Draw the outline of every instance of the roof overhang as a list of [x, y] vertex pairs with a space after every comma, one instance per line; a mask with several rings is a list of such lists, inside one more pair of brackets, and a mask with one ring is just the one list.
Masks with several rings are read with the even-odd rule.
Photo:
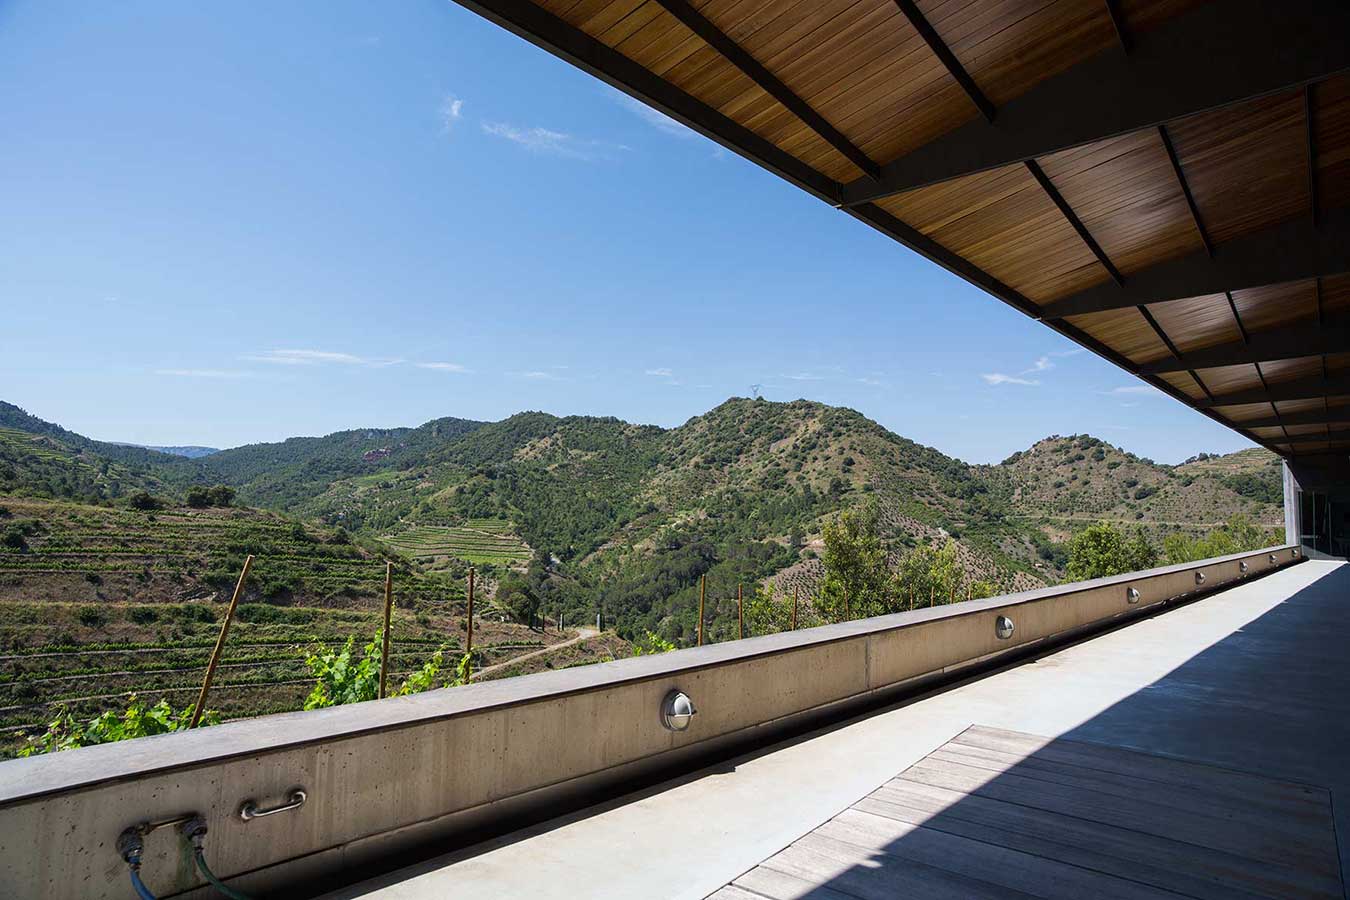
[[1350, 321], [1350, 112], [1350, 5], [1330, 0], [1023, 0], [458, 0], [474, 11], [650, 105], [871, 226], [1195, 409], [1286, 457], [1350, 450]]

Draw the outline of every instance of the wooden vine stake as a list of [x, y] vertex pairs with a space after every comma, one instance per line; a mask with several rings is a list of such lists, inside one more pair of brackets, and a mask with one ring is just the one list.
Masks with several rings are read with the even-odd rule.
[[466, 671], [466, 677], [471, 677], [472, 673], [473, 629], [473, 608], [476, 570], [471, 566], [468, 577], [467, 608], [467, 625], [466, 654], [468, 661]]
[[378, 699], [384, 699], [387, 695], [387, 675], [390, 645], [391, 616], [392, 604], [392, 562], [387, 561], [385, 582], [381, 658], [378, 694]]
[[197, 703], [188, 726], [189, 729], [197, 727], [203, 714], [213, 679], [228, 633], [235, 612], [254, 558], [252, 555], [247, 555], [234, 591], [215, 646], [211, 655]]
[[790, 630], [795, 631], [797, 627], [798, 613], [798, 600], [799, 588], [794, 586], [793, 597], [793, 603], [791, 619], [791, 625]]
[[744, 639], [743, 605], [742, 592], [742, 585], [738, 583], [737, 590], [738, 618], [738, 639]]
[[702, 647], [704, 640], [704, 614], [706, 590], [706, 574], [700, 580], [699, 606], [697, 632], [697, 645]]

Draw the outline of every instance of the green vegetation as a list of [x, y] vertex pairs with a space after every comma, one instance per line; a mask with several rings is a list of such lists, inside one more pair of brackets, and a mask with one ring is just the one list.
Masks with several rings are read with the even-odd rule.
[[416, 526], [380, 538], [385, 544], [425, 564], [433, 565], [451, 559], [464, 561], [477, 565], [509, 566], [524, 563], [529, 557], [529, 548], [519, 539], [510, 534], [511, 525], [504, 521], [489, 519], [472, 519], [464, 526]]
[[[855, 411], [813, 403], [734, 398], [674, 429], [639, 426], [613, 419], [526, 412], [492, 424], [442, 418], [416, 428], [358, 430], [227, 450], [194, 459], [95, 442], [0, 403], [0, 655], [0, 729], [31, 730], [64, 703], [78, 718], [124, 703], [128, 692], [181, 705], [196, 682], [245, 555], [257, 558], [217, 685], [223, 719], [299, 707], [317, 678], [292, 647], [327, 645], [312, 654], [327, 668], [361, 669], [363, 645], [378, 617], [385, 558], [395, 559], [395, 655], [400, 683], [442, 683], [450, 677], [434, 654], [462, 647], [465, 576], [478, 567], [478, 607], [493, 635], [475, 635], [485, 666], [500, 663], [567, 639], [535, 624], [603, 622], [615, 632], [492, 671], [496, 675], [570, 665], [630, 652], [624, 636], [651, 652], [694, 642], [700, 583], [707, 583], [706, 639], [719, 642], [737, 636], [736, 589], [742, 588], [747, 634], [766, 634], [789, 626], [792, 595], [800, 597], [799, 626], [1036, 587], [1075, 574], [1136, 567], [1148, 546], [1178, 558], [1246, 542], [1247, 534], [1214, 524], [1246, 515], [1258, 530], [1278, 523], [1279, 462], [1262, 450], [1160, 466], [1087, 435], [1049, 438], [995, 466], [972, 466], [893, 434]], [[1100, 520], [1120, 535], [1084, 538], [1075, 562], [1072, 535]]]
[[1128, 537], [1110, 523], [1100, 522], [1078, 532], [1070, 544], [1067, 574], [1071, 581], [1087, 580], [1151, 568], [1157, 563], [1157, 551], [1148, 541], [1141, 529], [1137, 528]]
[[[325, 646], [313, 649], [305, 655], [305, 663], [316, 681], [302, 707], [307, 710], [378, 699], [380, 659], [383, 631], [379, 630], [357, 657], [354, 651], [355, 636], [350, 636], [340, 650]], [[438, 648], [420, 667], [411, 672], [398, 688], [388, 691], [388, 696], [402, 696], [427, 690], [436, 686], [442, 668], [444, 648]], [[454, 685], [467, 683], [470, 654], [464, 654], [457, 667]]]
[[[1128, 536], [1109, 522], [1099, 522], [1076, 533], [1070, 545], [1070, 555], [1067, 570], [1071, 580], [1085, 580], [1143, 570], [1159, 564], [1160, 554], [1141, 529], [1135, 528]], [[1242, 516], [1235, 516], [1228, 524], [1209, 531], [1204, 537], [1194, 538], [1178, 532], [1167, 535], [1163, 542], [1162, 561], [1168, 564], [1177, 564], [1260, 549], [1279, 543], [1281, 538], [1278, 532], [1261, 528]]]
[[[151, 706], [138, 702], [134, 694], [129, 699], [129, 704], [121, 713], [107, 711], [87, 721], [80, 721], [64, 709], [48, 725], [46, 731], [18, 751], [17, 756], [24, 757], [183, 730], [189, 726], [193, 712], [192, 706], [176, 711], [163, 699]], [[197, 727], [219, 724], [219, 714], [207, 709]]]

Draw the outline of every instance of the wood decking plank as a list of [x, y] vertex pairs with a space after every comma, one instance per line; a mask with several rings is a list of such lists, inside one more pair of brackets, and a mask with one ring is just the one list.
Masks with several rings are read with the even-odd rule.
[[910, 900], [949, 900], [955, 896], [972, 900], [1024, 900], [1032, 895], [986, 882], [960, 876], [947, 871], [891, 856], [877, 854], [835, 841], [808, 834], [764, 863], [768, 867], [823, 884], [864, 900], [894, 900], [897, 896]]
[[925, 793], [919, 784], [904, 790], [883, 788], [856, 804], [855, 808], [989, 840], [997, 840], [1013, 847], [1037, 842], [1041, 852], [1067, 861], [1215, 900], [1237, 900], [1242, 897], [1327, 896], [1322, 879], [1313, 879], [1288, 869], [1218, 851], [985, 798], [963, 796], [953, 792]]
[[1275, 834], [1275, 828], [1257, 830], [1211, 815], [1174, 809], [1154, 803], [1038, 781], [1009, 772], [1000, 774], [942, 761], [921, 761], [904, 772], [900, 780], [921, 782], [1144, 832], [1215, 849], [1223, 849], [1271, 862], [1287, 862], [1325, 874], [1332, 874], [1331, 860], [1320, 850], [1282, 832]]
[[712, 896], [719, 900], [868, 900], [884, 898], [1099, 898], [1133, 900], [1193, 897], [1203, 900], [1262, 900], [1269, 897], [1338, 900], [1344, 896], [1329, 790], [1106, 745], [1029, 735], [974, 725]]
[[991, 882], [1040, 897], [1074, 900], [1087, 896], [1113, 900], [1174, 900], [1181, 894], [1106, 875], [1040, 855], [903, 822], [856, 809], [849, 809], [816, 830], [812, 834], [856, 845], [861, 848], [944, 869], [960, 875]]

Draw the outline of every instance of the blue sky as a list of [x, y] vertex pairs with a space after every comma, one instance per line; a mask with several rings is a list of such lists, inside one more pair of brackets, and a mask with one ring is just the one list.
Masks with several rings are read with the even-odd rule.
[[0, 397], [97, 439], [227, 446], [361, 426], [414, 425], [443, 414], [493, 420], [524, 409], [606, 415], [671, 427], [758, 383], [770, 400], [806, 398], [853, 407], [899, 433], [973, 462], [996, 461], [1048, 434], [1087, 432], [1164, 462], [1248, 443], [818, 201], [450, 2], [45, 3], [0, 1]]

